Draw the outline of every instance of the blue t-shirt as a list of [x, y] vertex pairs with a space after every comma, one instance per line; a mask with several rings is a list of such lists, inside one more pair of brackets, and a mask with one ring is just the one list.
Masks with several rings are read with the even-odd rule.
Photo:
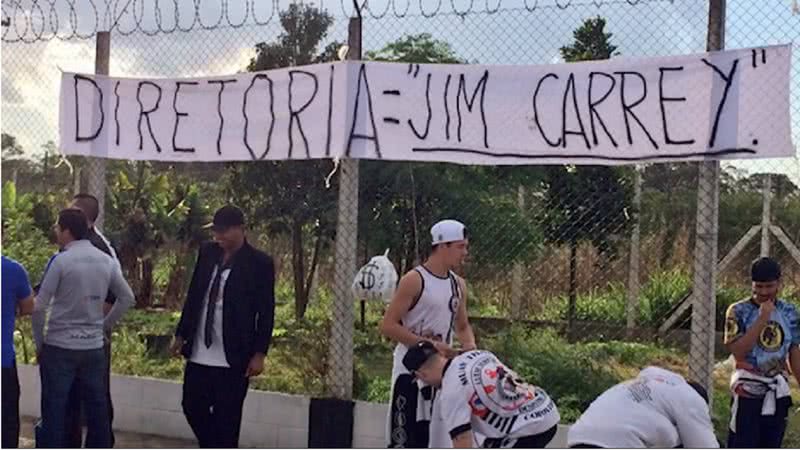
[[3, 256], [2, 262], [2, 367], [4, 368], [12, 366], [15, 360], [14, 339], [14, 332], [16, 309], [17, 303], [31, 295], [31, 290], [30, 285], [26, 271], [20, 264], [13, 260]]
[[[778, 299], [775, 303], [775, 308], [767, 325], [761, 333], [753, 348], [746, 356], [746, 362], [752, 365], [759, 372], [767, 376], [771, 376], [784, 371], [787, 357], [792, 346], [800, 345], [800, 317], [796, 306], [784, 300]], [[727, 345], [744, 335], [750, 327], [754, 325], [759, 315], [759, 305], [748, 299], [733, 304], [727, 309], [724, 341]]]

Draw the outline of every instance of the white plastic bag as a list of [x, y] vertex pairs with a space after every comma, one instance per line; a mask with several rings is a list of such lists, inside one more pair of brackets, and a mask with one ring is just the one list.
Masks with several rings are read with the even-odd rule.
[[351, 287], [353, 295], [357, 300], [382, 301], [389, 303], [395, 291], [398, 280], [398, 275], [393, 263], [388, 259], [388, 248], [383, 255], [372, 257], [369, 262], [359, 269], [354, 279]]

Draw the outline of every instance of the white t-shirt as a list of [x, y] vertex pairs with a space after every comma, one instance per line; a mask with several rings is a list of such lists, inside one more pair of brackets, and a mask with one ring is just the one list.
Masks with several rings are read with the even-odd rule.
[[648, 367], [641, 371], [638, 377], [612, 387], [597, 398], [568, 431], [568, 445], [586, 444], [609, 448], [673, 448], [680, 445], [686, 448], [718, 448], [719, 444], [714, 433], [708, 406], [701, 396], [679, 374], [657, 367]]
[[559, 423], [560, 417], [554, 402], [543, 389], [526, 383], [488, 351], [471, 351], [453, 358], [444, 372], [441, 389], [441, 410], [446, 427], [453, 437], [467, 430], [471, 430], [478, 435], [488, 438], [519, 438], [543, 433]]
[[215, 304], [212, 345], [206, 348], [205, 341], [205, 327], [207, 314], [207, 310], [211, 286], [216, 275], [219, 266], [215, 266], [210, 278], [208, 286], [206, 291], [194, 342], [192, 354], [190, 361], [194, 363], [208, 366], [229, 368], [230, 367], [225, 354], [223, 336], [223, 313], [224, 291], [227, 279], [230, 273], [230, 269], [224, 270], [220, 277], [220, 283], [218, 293], [218, 298]]

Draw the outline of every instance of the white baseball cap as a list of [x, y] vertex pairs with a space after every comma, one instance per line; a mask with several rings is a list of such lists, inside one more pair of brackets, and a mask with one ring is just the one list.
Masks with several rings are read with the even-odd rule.
[[455, 220], [442, 220], [431, 227], [432, 245], [434, 245], [451, 242], [463, 240], [467, 239], [466, 232], [467, 231], [465, 225]]

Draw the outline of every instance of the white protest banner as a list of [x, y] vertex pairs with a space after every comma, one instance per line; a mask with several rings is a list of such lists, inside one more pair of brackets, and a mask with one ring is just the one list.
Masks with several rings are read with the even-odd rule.
[[344, 157], [415, 161], [438, 161], [468, 164], [613, 164], [731, 158], [766, 158], [794, 156], [790, 135], [789, 88], [791, 45], [783, 45], [694, 55], [531, 66], [429, 65], [348, 61], [220, 77], [181, 79], [135, 79], [64, 73], [61, 82], [60, 109], [60, 149], [67, 154], [138, 160], [195, 161], [331, 158]]

